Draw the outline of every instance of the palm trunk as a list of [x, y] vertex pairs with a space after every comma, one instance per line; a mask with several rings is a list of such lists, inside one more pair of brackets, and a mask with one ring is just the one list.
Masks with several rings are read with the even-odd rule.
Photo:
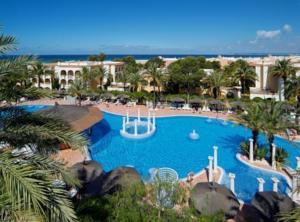
[[298, 95], [297, 98], [296, 110], [295, 115], [295, 124], [297, 127], [296, 126], [297, 132], [298, 135], [299, 133], [299, 128], [298, 130], [299, 123], [300, 109], [300, 95]]
[[38, 76], [38, 88], [40, 88], [40, 76]]
[[253, 129], [252, 132], [253, 146], [253, 151], [254, 155], [255, 155], [257, 147], [257, 143], [259, 132], [255, 129]]
[[78, 103], [80, 107], [81, 105], [81, 94], [78, 98]]
[[[274, 141], [274, 136], [272, 133], [271, 135], [267, 135], [267, 137], [269, 145], [269, 151], [272, 156], [272, 152], [273, 146], [272, 145]], [[270, 163], [271, 165], [271, 161], [272, 161], [270, 158]]]
[[156, 92], [155, 83], [153, 86], [153, 107], [155, 110], [156, 106]]

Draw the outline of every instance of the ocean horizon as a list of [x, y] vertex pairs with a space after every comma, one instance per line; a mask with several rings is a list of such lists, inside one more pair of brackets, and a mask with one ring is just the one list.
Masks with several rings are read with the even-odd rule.
[[[277, 54], [267, 53], [250, 53], [248, 54], [107, 54], [106, 56], [106, 60], [114, 60], [119, 59], [126, 56], [131, 56], [138, 60], [147, 60], [151, 58], [159, 56], [167, 58], [182, 58], [190, 56], [202, 56], [206, 58], [212, 58], [220, 56], [220, 55], [226, 57], [245, 57], [243, 58], [250, 57], [265, 57], [269, 55], [278, 56], [299, 55], [299, 53], [290, 54], [286, 53]], [[60, 61], [86, 61], [91, 54], [61, 54], [53, 55], [55, 54], [48, 55], [44, 54], [46, 55], [35, 55], [41, 62], [48, 63]], [[0, 56], [0, 58], [8, 58], [22, 56], [20, 55], [2, 55], [4, 56]]]

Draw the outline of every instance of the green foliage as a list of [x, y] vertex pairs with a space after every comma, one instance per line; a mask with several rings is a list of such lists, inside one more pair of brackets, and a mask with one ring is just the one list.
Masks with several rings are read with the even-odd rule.
[[60, 88], [59, 78], [58, 80], [58, 78], [54, 78], [52, 82], [52, 89], [57, 90], [61, 89]]
[[106, 58], [106, 55], [103, 53], [98, 54], [100, 55], [90, 55], [88, 58], [89, 61], [99, 61], [103, 62]]
[[275, 65], [271, 66], [269, 70], [270, 74], [271, 74], [274, 76], [280, 77], [284, 79], [285, 80], [289, 77], [293, 76], [296, 74], [296, 70], [292, 63], [290, 59], [282, 59], [284, 60], [280, 60], [276, 61]]
[[240, 147], [243, 155], [249, 156], [250, 145], [249, 144], [247, 141], [244, 141], [240, 143]]
[[154, 64], [158, 64], [156, 65], [160, 68], [164, 67], [165, 63], [162, 58], [158, 57], [155, 57], [151, 58], [145, 63], [144, 68], [147, 69], [154, 63]]
[[[268, 149], [266, 147], [262, 146], [257, 146], [257, 148], [254, 153], [254, 158], [260, 160], [264, 159], [266, 156], [268, 152]], [[249, 142], [245, 141], [244, 141], [240, 143], [240, 148], [243, 155], [249, 156], [250, 152], [249, 149], [250, 151], [250, 146]]]
[[168, 189], [170, 185], [162, 184], [150, 184], [146, 187], [141, 185], [135, 185], [125, 190], [116, 193], [112, 195], [107, 195], [103, 197], [93, 197], [76, 203], [76, 211], [80, 222], [98, 221], [119, 222], [147, 222], [151, 221], [162, 222], [171, 222], [175, 221], [182, 222], [212, 222], [210, 221], [218, 222], [225, 221], [224, 215], [220, 213], [212, 216], [201, 215], [197, 215], [194, 209], [187, 207], [186, 202], [187, 200], [185, 196], [187, 192], [178, 186], [174, 186], [174, 201], [181, 206], [180, 209], [170, 208], [162, 208], [157, 205], [157, 191], [163, 187], [164, 189]]
[[[57, 179], [63, 180], [72, 186], [79, 185], [78, 181], [70, 175], [68, 171], [64, 169], [63, 165], [47, 157], [47, 154], [58, 150], [58, 145], [63, 143], [74, 148], [81, 148], [88, 143], [85, 138], [72, 130], [69, 125], [60, 120], [47, 116], [43, 116], [38, 113], [29, 113], [24, 111], [21, 107], [12, 106], [0, 107], [0, 142], [7, 147], [0, 149], [0, 221], [53, 221], [72, 222], [77, 220], [72, 204], [68, 198], [67, 193], [63, 187], [54, 186], [53, 182]], [[29, 78], [42, 73], [42, 65], [33, 63], [33, 57], [19, 57], [14, 59], [0, 59], [0, 100], [4, 99], [10, 102], [18, 102], [19, 98], [26, 97], [30, 98], [48, 95], [48, 92], [31, 86]], [[13, 49], [15, 44], [13, 37], [1, 35], [0, 40], [0, 55], [8, 50]], [[37, 149], [35, 155], [24, 154], [12, 155], [12, 149], [23, 148], [24, 146]], [[38, 65], [39, 74], [36, 70], [29, 69], [28, 65]]]
[[[1, 163], [0, 168], [0, 198], [1, 202], [0, 207], [0, 221], [34, 221], [38, 220], [47, 221], [56, 221], [69, 222], [76, 221], [76, 216], [66, 192], [62, 187], [55, 187], [52, 183], [54, 179], [59, 179], [64, 178], [68, 175], [70, 185], [75, 185], [79, 183], [73, 179], [70, 180], [69, 172], [65, 170], [61, 164], [49, 158], [37, 154], [33, 156], [29, 157], [26, 155], [13, 156], [10, 149], [0, 152], [0, 159]], [[1, 204], [5, 202], [5, 206]]]
[[241, 83], [242, 90], [241, 88], [241, 90], [242, 94], [249, 93], [249, 87], [254, 85], [254, 83], [256, 79], [256, 74], [254, 68], [249, 65], [247, 61], [240, 59], [235, 62], [231, 63], [224, 68], [224, 74], [226, 77], [229, 86], [237, 86]]
[[81, 106], [81, 99], [83, 95], [86, 91], [86, 87], [85, 89], [84, 85], [80, 79], [76, 79], [71, 85], [68, 90], [68, 93], [69, 91], [70, 95], [75, 96], [78, 100], [79, 106]]
[[186, 58], [178, 60], [170, 65], [169, 64], [168, 70], [169, 78], [166, 85], [167, 90], [172, 93], [177, 93], [177, 95], [180, 91], [184, 91], [187, 93], [185, 94], [190, 94], [192, 89], [194, 89], [201, 86], [201, 81], [204, 77], [205, 75], [203, 69], [206, 68], [206, 62], [205, 58], [201, 57], [186, 57]]
[[268, 148], [267, 148], [263, 146], [262, 147], [258, 147], [258, 149], [256, 151], [255, 155], [256, 159], [261, 160], [265, 158], [268, 152]]
[[210, 89], [212, 94], [215, 99], [220, 97], [221, 95], [221, 87], [226, 86], [227, 80], [226, 82], [225, 75], [220, 71], [215, 71], [205, 79], [205, 81], [207, 85]]
[[280, 168], [287, 163], [287, 159], [289, 155], [287, 151], [285, 149], [278, 147], [276, 149], [276, 153], [275, 157], [276, 161], [276, 165]]

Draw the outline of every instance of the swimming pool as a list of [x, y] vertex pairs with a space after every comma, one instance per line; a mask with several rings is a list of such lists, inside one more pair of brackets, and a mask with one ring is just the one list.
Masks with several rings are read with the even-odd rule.
[[[257, 177], [262, 177], [266, 181], [265, 186], [265, 190], [272, 190], [272, 184], [271, 177], [275, 176], [280, 179], [279, 188], [279, 192], [285, 192], [288, 188], [287, 183], [283, 176], [265, 171], [255, 169], [247, 166], [235, 158], [238, 151], [240, 142], [246, 138], [250, 138], [251, 134], [251, 130], [234, 124], [229, 122], [225, 124], [222, 120], [213, 120], [208, 123], [207, 118], [199, 117], [171, 117], [157, 118], [157, 129], [155, 134], [150, 138], [142, 140], [134, 140], [123, 138], [120, 134], [120, 129], [122, 125], [122, 117], [114, 114], [104, 113], [104, 119], [93, 127], [93, 132], [91, 136], [91, 141], [90, 150], [92, 158], [103, 164], [104, 170], [108, 171], [116, 167], [128, 165], [135, 167], [146, 179], [150, 168], [170, 167], [176, 170], [182, 179], [191, 171], [197, 173], [208, 165], [208, 156], [213, 154], [213, 146], [218, 145], [218, 165], [224, 169], [225, 173], [222, 183], [228, 186], [229, 182], [228, 173], [236, 173], [235, 186], [235, 190], [238, 197], [246, 202], [250, 200], [257, 190], [258, 186]], [[287, 141], [281, 138], [275, 138], [275, 145], [284, 147], [290, 153], [289, 160], [289, 164], [295, 168], [296, 164], [295, 156], [300, 156], [300, 151]], [[189, 140], [189, 133], [194, 129], [200, 134], [200, 140]], [[266, 143], [264, 136], [260, 134], [259, 143]]]

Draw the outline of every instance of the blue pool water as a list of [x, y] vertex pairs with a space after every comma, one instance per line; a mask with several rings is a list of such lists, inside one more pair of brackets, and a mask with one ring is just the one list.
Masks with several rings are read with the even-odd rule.
[[[128, 165], [133, 166], [146, 178], [150, 168], [170, 167], [176, 170], [182, 179], [191, 171], [198, 172], [208, 165], [208, 156], [213, 154], [213, 146], [217, 144], [219, 156], [218, 164], [225, 170], [225, 175], [222, 183], [228, 186], [229, 182], [227, 175], [231, 172], [236, 174], [235, 185], [237, 196], [241, 199], [247, 202], [252, 198], [258, 187], [257, 177], [262, 177], [266, 181], [265, 186], [265, 190], [272, 190], [272, 185], [271, 177], [275, 176], [280, 179], [279, 188], [280, 192], [286, 192], [288, 188], [287, 182], [282, 176], [264, 171], [251, 168], [236, 160], [236, 154], [239, 150], [239, 143], [246, 138], [250, 138], [251, 134], [250, 130], [241, 126], [237, 126], [232, 123], [225, 125], [223, 121], [215, 120], [207, 123], [207, 118], [193, 117], [170, 117], [157, 119], [157, 129], [155, 135], [150, 138], [142, 140], [133, 140], [124, 138], [120, 135], [119, 131], [122, 125], [122, 116], [104, 113], [104, 119], [93, 127], [90, 150], [92, 158], [100, 162], [107, 172], [115, 167]], [[289, 163], [292, 167], [296, 166], [295, 156], [300, 156], [300, 151], [292, 144], [285, 140], [277, 137], [274, 142], [279, 146], [283, 146], [290, 154]], [[200, 139], [195, 141], [189, 139], [189, 133], [194, 129], [199, 133]], [[259, 143], [266, 143], [265, 138], [260, 134]]]
[[50, 105], [22, 105], [21, 107], [25, 110], [29, 112], [35, 112], [41, 110], [46, 109], [50, 107]]

